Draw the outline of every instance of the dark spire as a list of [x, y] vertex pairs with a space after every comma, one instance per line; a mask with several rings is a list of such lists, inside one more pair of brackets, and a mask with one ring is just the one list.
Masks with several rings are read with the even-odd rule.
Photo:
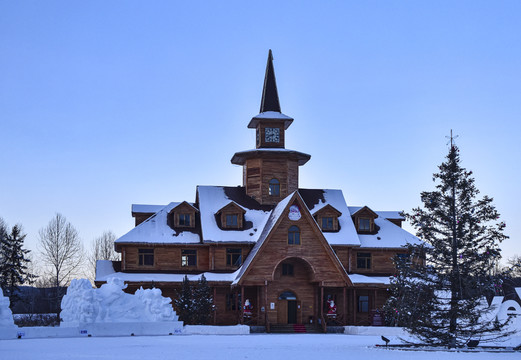
[[271, 49], [270, 48], [267, 63], [261, 102], [260, 111], [262, 113], [268, 111], [281, 112], [277, 88], [276, 83], [275, 74], [273, 64], [273, 58]]

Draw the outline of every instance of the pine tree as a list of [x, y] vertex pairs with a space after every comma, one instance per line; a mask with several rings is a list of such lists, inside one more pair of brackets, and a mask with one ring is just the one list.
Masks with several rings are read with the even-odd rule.
[[4, 222], [0, 218], [0, 237], [1, 241], [0, 252], [0, 286], [3, 290], [5, 296], [9, 296], [12, 305], [21, 298], [18, 295], [19, 286], [25, 283], [29, 284], [34, 281], [35, 276], [30, 273], [28, 269], [28, 265], [31, 261], [27, 257], [30, 251], [23, 248], [23, 244], [26, 236], [22, 231], [22, 227], [18, 225], [13, 226], [9, 234], [7, 227]]
[[213, 302], [213, 298], [211, 293], [211, 289], [203, 273], [194, 290], [193, 314], [193, 318], [194, 324], [207, 324], [210, 320], [214, 309]]
[[458, 147], [452, 144], [451, 138], [451, 147], [445, 161], [439, 167], [439, 172], [434, 174], [435, 191], [421, 193], [423, 208], [415, 208], [407, 217], [417, 230], [417, 236], [427, 243], [420, 246], [410, 246], [410, 253], [422, 259], [411, 258], [405, 266], [399, 266], [399, 259], [395, 259], [398, 269], [398, 275], [390, 286], [391, 297], [386, 305], [386, 316], [403, 326], [425, 343], [449, 346], [459, 346], [465, 344], [470, 338], [485, 340], [505, 336], [500, 332], [505, 324], [500, 324], [492, 317], [486, 315], [484, 298], [495, 294], [499, 284], [493, 270], [501, 257], [499, 243], [508, 237], [502, 233], [506, 225], [499, 220], [499, 215], [492, 203], [492, 198], [486, 196], [477, 200], [479, 192], [475, 185], [471, 172], [461, 167]]
[[177, 297], [174, 301], [174, 305], [178, 316], [183, 321], [185, 325], [193, 323], [193, 309], [194, 305], [193, 298], [193, 291], [192, 286], [189, 281], [187, 275], [185, 275], [182, 285], [181, 291], [177, 292]]

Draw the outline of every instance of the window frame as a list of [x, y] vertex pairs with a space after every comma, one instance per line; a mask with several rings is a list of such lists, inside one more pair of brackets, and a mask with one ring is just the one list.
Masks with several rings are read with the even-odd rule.
[[280, 197], [280, 182], [277, 178], [273, 178], [269, 181], [268, 186], [268, 192], [269, 196], [278, 197]]
[[[371, 232], [372, 224], [372, 220], [373, 219], [369, 218], [362, 217], [358, 219], [358, 228], [359, 232]], [[362, 221], [367, 221], [368, 228], [362, 228]]]
[[[231, 214], [225, 214], [225, 227], [230, 228], [238, 228], [239, 226], [239, 214], [233, 213]], [[233, 221], [230, 223], [229, 223], [228, 219], [235, 219], [235, 223], [233, 223]]]
[[[370, 270], [372, 265], [372, 254], [369, 252], [357, 252], [357, 259], [356, 265], [357, 263], [357, 269], [365, 269]], [[359, 265], [364, 264], [361, 266]]]
[[[227, 248], [226, 251], [226, 266], [228, 266], [237, 267], [242, 265], [242, 249], [240, 248]], [[238, 255], [238, 259], [234, 261], [234, 256], [235, 256]]]
[[294, 276], [294, 265], [289, 263], [282, 263], [281, 272], [281, 276]]
[[[287, 243], [289, 245], [301, 245], [300, 228], [297, 226], [296, 225], [292, 225], [288, 230]], [[295, 238], [295, 235], [297, 235], [297, 238]]]
[[[332, 216], [323, 216], [321, 222], [323, 232], [324, 231], [333, 231], [334, 229], [334, 217]], [[330, 219], [330, 223], [329, 221]], [[327, 226], [324, 226], [325, 225]]]
[[[140, 248], [142, 249], [138, 249], [138, 265], [141, 266], [154, 266], [155, 259], [154, 256], [154, 249]], [[150, 264], [150, 260], [151, 258], [151, 262]]]
[[369, 296], [367, 295], [359, 295], [358, 298], [357, 312], [362, 313], [369, 313], [370, 301]]
[[[181, 227], [191, 227], [192, 225], [192, 220], [191, 222], [192, 215], [189, 213], [179, 213], [178, 216], [178, 226]], [[188, 224], [186, 224], [186, 220], [188, 217]], [[183, 221], [180, 220], [183, 219]]]
[[[197, 267], [197, 250], [193, 249], [182, 249], [181, 252], [181, 267]], [[191, 260], [193, 256], [194, 260], [190, 262], [190, 258]], [[194, 262], [194, 264], [191, 263]]]

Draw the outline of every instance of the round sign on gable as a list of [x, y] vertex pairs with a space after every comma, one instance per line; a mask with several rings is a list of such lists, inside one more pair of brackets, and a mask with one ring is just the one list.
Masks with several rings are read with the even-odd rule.
[[291, 207], [290, 205], [289, 211], [288, 218], [293, 221], [296, 221], [300, 219], [301, 218], [301, 214], [300, 209], [298, 205], [292, 205]]

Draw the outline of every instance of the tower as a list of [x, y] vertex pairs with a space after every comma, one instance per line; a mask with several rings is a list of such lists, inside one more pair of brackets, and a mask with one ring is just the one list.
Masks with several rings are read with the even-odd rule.
[[232, 164], [243, 165], [243, 185], [246, 189], [246, 193], [256, 199], [259, 203], [272, 205], [277, 203], [289, 194], [298, 189], [298, 167], [305, 164], [311, 156], [307, 154], [285, 148], [285, 132], [292, 123], [294, 119], [282, 113], [279, 100], [274, 69], [272, 52], [269, 50], [261, 101], [260, 113], [251, 119], [248, 128], [256, 129], [256, 145], [255, 149], [235, 153], [231, 160]]

